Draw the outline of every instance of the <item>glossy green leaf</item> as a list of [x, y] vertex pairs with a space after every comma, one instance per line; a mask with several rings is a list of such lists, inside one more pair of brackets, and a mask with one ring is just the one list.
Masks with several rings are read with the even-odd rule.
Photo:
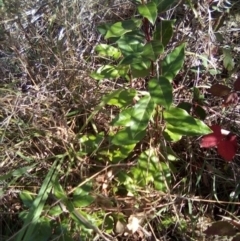
[[105, 78], [110, 79], [112, 79], [116, 78], [120, 76], [119, 73], [118, 69], [114, 66], [109, 65], [106, 65], [102, 66], [96, 71], [90, 74], [91, 77], [97, 80], [101, 80]]
[[131, 66], [125, 65], [119, 65], [115, 67], [118, 72], [119, 76], [124, 77], [122, 78], [128, 79], [128, 75], [130, 67]]
[[142, 57], [147, 58], [153, 61], [157, 60], [157, 59], [159, 56], [163, 51], [164, 50], [163, 47], [162, 43], [158, 40], [153, 40], [149, 42], [143, 47]]
[[207, 114], [203, 107], [202, 107], [199, 105], [197, 105], [194, 109], [194, 114], [201, 120], [205, 120], [205, 119], [207, 116]]
[[26, 207], [30, 208], [32, 204], [34, 199], [33, 198], [33, 193], [30, 192], [26, 190], [22, 190], [24, 191], [21, 191], [20, 195], [19, 195], [21, 200]]
[[142, 62], [136, 63], [130, 65], [131, 73], [133, 78], [145, 77], [149, 75], [151, 70], [151, 61], [147, 59], [143, 59], [145, 60], [142, 60]]
[[168, 10], [171, 6], [171, 5], [175, 3], [176, 0], [151, 0], [157, 5], [158, 11], [158, 13], [164, 12]]
[[67, 199], [67, 195], [66, 193], [59, 182], [58, 178], [54, 183], [53, 188], [54, 186], [54, 194], [56, 198], [61, 199]]
[[171, 125], [167, 123], [166, 127], [163, 132], [164, 139], [167, 141], [176, 142], [180, 140], [181, 140], [181, 139], [183, 135], [179, 134], [175, 132], [170, 131], [168, 128], [169, 126], [171, 130], [173, 128], [172, 125]]
[[141, 19], [129, 19], [131, 20], [126, 20], [112, 24], [107, 31], [106, 36], [105, 34], [105, 39], [107, 39], [113, 37], [119, 37], [123, 35], [128, 32], [130, 32], [140, 27], [141, 23]]
[[155, 78], [150, 80], [148, 84], [149, 91], [151, 96], [153, 100], [156, 104], [161, 105], [168, 109], [171, 105], [173, 100], [172, 87], [172, 86], [169, 80], [164, 77], [160, 76], [159, 79]]
[[161, 61], [160, 60], [161, 71], [161, 75], [162, 75], [168, 79], [170, 81], [172, 81], [176, 75], [180, 70], [182, 67], [184, 61], [185, 53], [184, 55], [185, 44], [182, 44], [176, 48]]
[[74, 194], [73, 199], [72, 201], [75, 208], [87, 207], [88, 206], [94, 201], [94, 198], [92, 196], [88, 195], [83, 196], [81, 195], [75, 195]]
[[[108, 96], [104, 97], [105, 103], [105, 104], [112, 105], [116, 106], [121, 108], [126, 107], [132, 104], [133, 104], [134, 97], [138, 94], [137, 93], [135, 89], [130, 88], [128, 89], [119, 89], [112, 92]], [[107, 99], [108, 97], [108, 101]]]
[[150, 184], [154, 184], [155, 188], [158, 190], [162, 191], [166, 191], [166, 182], [169, 183], [171, 182], [171, 172], [169, 168], [164, 162], [160, 162], [156, 150], [152, 149], [148, 149], [142, 153], [138, 159], [138, 164], [137, 166], [130, 169], [130, 173], [133, 175], [133, 179], [135, 180], [137, 185], [140, 186], [145, 187]]
[[49, 215], [52, 216], [60, 216], [58, 215], [62, 214], [63, 211], [61, 207], [59, 206], [61, 205], [59, 205], [52, 207], [49, 211]]
[[113, 119], [112, 124], [114, 126], [123, 126], [128, 127], [126, 126], [131, 126], [132, 122], [131, 124], [132, 114], [132, 108], [130, 108], [128, 109], [123, 110]]
[[138, 5], [138, 11], [143, 17], [147, 18], [152, 25], [154, 25], [155, 22], [157, 17], [157, 7], [155, 3], [153, 2], [148, 2], [150, 3]]
[[110, 30], [110, 28], [112, 24], [113, 23], [102, 23], [104, 24], [100, 24], [97, 28], [97, 29], [101, 35], [105, 36], [108, 30], [109, 28]]
[[36, 230], [31, 237], [31, 240], [38, 241], [47, 241], [49, 240], [52, 233], [52, 228], [50, 224], [50, 220], [46, 218], [42, 217], [37, 221], [37, 228]]
[[135, 106], [131, 108], [132, 110], [131, 115], [131, 119], [128, 123], [128, 127], [123, 129], [116, 133], [112, 140], [112, 143], [116, 145], [130, 145], [138, 142], [144, 137], [146, 128], [154, 110], [154, 103], [149, 95], [145, 95], [147, 96], [142, 97]]
[[135, 146], [135, 143], [131, 145], [127, 145], [119, 146], [116, 148], [116, 145], [113, 151], [112, 149], [112, 157], [111, 159], [112, 163], [120, 163], [118, 162], [122, 161], [128, 157], [129, 155], [133, 150]]
[[164, 118], [168, 125], [167, 124], [167, 128], [169, 131], [178, 135], [186, 135], [188, 136], [203, 135], [211, 133], [212, 131], [205, 123], [199, 120], [194, 118], [187, 113], [188, 112], [180, 108], [174, 107], [172, 107], [168, 110], [164, 111]]
[[73, 196], [78, 195], [76, 196], [82, 195], [80, 196], [85, 196], [89, 194], [92, 190], [92, 182], [89, 182], [85, 183], [86, 184], [79, 186], [81, 187], [77, 187], [73, 193]]
[[140, 31], [131, 31], [133, 32], [125, 33], [127, 34], [121, 36], [116, 43], [118, 44], [118, 48], [120, 49], [122, 53], [125, 57], [131, 54], [141, 53], [143, 51], [144, 41], [145, 43], [145, 38], [144, 34]]
[[137, 132], [137, 131], [131, 129], [131, 127], [127, 127], [117, 132], [112, 140], [112, 144], [121, 146], [124, 145], [132, 145], [137, 143], [141, 140], [142, 140], [146, 133], [146, 130], [141, 131]]
[[138, 132], [146, 129], [147, 126], [150, 119], [151, 119], [154, 108], [154, 104], [150, 96], [151, 95], [146, 95], [140, 99], [135, 105], [133, 108], [132, 115], [132, 121], [130, 126], [132, 130]]
[[131, 145], [123, 145], [117, 146], [113, 145], [112, 144], [110, 148], [108, 147], [105, 149], [98, 152], [98, 159], [104, 162], [107, 160], [113, 163], [118, 163], [122, 161], [127, 158], [134, 148], [135, 147], [135, 143]]
[[103, 132], [99, 133], [95, 134], [97, 135], [90, 134], [82, 136], [79, 140], [79, 143], [81, 147], [81, 151], [87, 153], [85, 154], [89, 154], [93, 152], [98, 149], [104, 139], [104, 135], [105, 136]]
[[49, 240], [52, 233], [52, 228], [50, 224], [50, 220], [46, 218], [42, 217], [37, 221], [36, 228], [36, 232], [31, 236], [31, 240], [38, 241], [47, 241]]
[[100, 44], [96, 46], [95, 51], [101, 56], [108, 57], [112, 57], [110, 58], [116, 59], [120, 58], [121, 54], [121, 52], [116, 48], [107, 44]]
[[122, 62], [121, 60], [120, 65], [126, 65], [135, 64], [142, 63], [143, 61], [143, 59], [141, 55], [139, 54], [132, 54], [130, 55], [129, 55], [122, 59]]
[[185, 110], [190, 114], [190, 112], [192, 108], [192, 104], [188, 102], [180, 102], [177, 106], [177, 107]]
[[162, 43], [163, 47], [166, 47], [170, 40], [173, 34], [173, 26], [175, 22], [175, 20], [161, 20], [161, 22], [157, 23], [156, 24], [155, 30], [154, 33], [154, 39], [160, 41]]

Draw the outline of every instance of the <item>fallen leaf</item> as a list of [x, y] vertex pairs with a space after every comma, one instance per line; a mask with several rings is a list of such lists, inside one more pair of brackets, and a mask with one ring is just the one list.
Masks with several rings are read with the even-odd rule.
[[213, 85], [212, 85], [210, 89], [207, 90], [208, 92], [217, 97], [223, 97], [229, 94], [231, 90], [228, 86], [220, 84], [215, 84]]
[[231, 105], [237, 105], [238, 103], [238, 94], [235, 92], [231, 92], [231, 93], [224, 97], [223, 107], [224, 105], [225, 107]]
[[207, 228], [204, 232], [206, 235], [210, 235], [227, 236], [234, 236], [237, 232], [233, 225], [226, 221], [219, 221], [212, 224], [212, 225]]
[[226, 140], [222, 140], [222, 141], [218, 143], [217, 148], [219, 155], [221, 155], [223, 159], [230, 162], [230, 160], [231, 162], [234, 156], [235, 156], [236, 152], [235, 146], [230, 141]]
[[212, 134], [205, 135], [204, 138], [203, 136], [200, 142], [200, 147], [203, 148], [207, 148], [216, 147], [220, 140], [214, 133], [210, 133]]
[[237, 142], [237, 136], [231, 133], [230, 133], [226, 136], [226, 140], [230, 142], [233, 146], [235, 150], [236, 153], [238, 147]]
[[221, 140], [222, 140], [221, 127], [217, 125], [214, 125], [209, 127], [213, 130], [213, 133], [208, 134], [202, 137], [201, 141], [200, 142], [200, 147], [203, 148], [207, 148], [216, 147]]

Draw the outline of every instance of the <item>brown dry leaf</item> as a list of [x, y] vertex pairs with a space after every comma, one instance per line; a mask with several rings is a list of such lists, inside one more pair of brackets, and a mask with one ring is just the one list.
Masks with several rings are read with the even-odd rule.
[[231, 90], [228, 86], [220, 84], [215, 84], [213, 85], [212, 85], [210, 89], [207, 90], [208, 92], [217, 97], [223, 97], [229, 94]]
[[206, 235], [210, 235], [227, 236], [234, 236], [237, 232], [233, 225], [226, 221], [219, 221], [212, 224], [212, 225], [207, 228], [204, 232]]
[[237, 105], [238, 103], [238, 94], [235, 92], [231, 92], [231, 93], [224, 97], [223, 107], [224, 105], [225, 107], [231, 105]]
[[234, 90], [236, 91], [240, 91], [240, 77], [239, 75], [234, 83]]

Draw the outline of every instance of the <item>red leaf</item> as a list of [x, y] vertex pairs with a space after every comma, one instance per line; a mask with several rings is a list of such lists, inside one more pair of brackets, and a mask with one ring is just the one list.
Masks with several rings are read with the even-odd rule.
[[226, 136], [226, 140], [230, 142], [233, 146], [235, 148], [235, 152], [237, 152], [238, 145], [237, 144], [237, 136], [231, 133], [230, 133]]
[[200, 147], [203, 148], [208, 148], [215, 147], [217, 146], [219, 142], [219, 138], [217, 138], [217, 136], [213, 133], [203, 136], [200, 142]]
[[209, 127], [213, 130], [213, 131], [215, 135], [219, 137], [222, 136], [221, 131], [221, 127], [217, 125], [213, 125]]
[[220, 141], [221, 141], [223, 137], [221, 133], [221, 127], [217, 125], [214, 125], [209, 127], [213, 130], [213, 133], [205, 135], [206, 136], [203, 136], [200, 142], [200, 147], [203, 148], [207, 148], [216, 147]]
[[223, 141], [219, 142], [217, 146], [219, 155], [221, 155], [224, 160], [231, 162], [236, 153], [236, 149], [234, 145], [231, 141], [227, 140], [221, 140]]

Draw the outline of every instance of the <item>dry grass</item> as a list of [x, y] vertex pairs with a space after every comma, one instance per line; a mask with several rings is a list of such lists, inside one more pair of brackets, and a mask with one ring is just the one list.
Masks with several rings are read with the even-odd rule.
[[[214, 151], [199, 151], [198, 139], [185, 139], [171, 146], [180, 159], [172, 164], [176, 170], [173, 174], [174, 182], [166, 193], [154, 192], [153, 187], [137, 190], [136, 196], [128, 197], [124, 194], [116, 194], [114, 190], [120, 182], [116, 178], [121, 170], [127, 170], [136, 165], [136, 158], [143, 149], [150, 145], [149, 139], [140, 144], [125, 163], [111, 164], [102, 157], [94, 155], [99, 149], [94, 150], [92, 155], [82, 155], [79, 138], [86, 135], [108, 132], [111, 113], [114, 109], [106, 108], [94, 117], [84, 129], [82, 127], [104, 94], [122, 85], [121, 81], [113, 83], [106, 81], [98, 85], [88, 74], [102, 63], [94, 53], [95, 45], [104, 41], [96, 30], [96, 26], [100, 23], [125, 19], [137, 12], [131, 1], [82, 1], [78, 0], [48, 1], [4, 1], [1, 9], [0, 42], [0, 122], [0, 181], [1, 187], [0, 198], [0, 240], [9, 240], [23, 225], [18, 216], [25, 208], [18, 194], [23, 190], [28, 190], [36, 195], [55, 159], [66, 154], [66, 158], [59, 171], [59, 179], [66, 192], [71, 195], [75, 187], [82, 185], [88, 180], [93, 182], [95, 203], [83, 210], [95, 219], [93, 212], [97, 213], [100, 234], [95, 230], [95, 240], [101, 240], [101, 232], [105, 234], [107, 227], [102, 227], [101, 222], [108, 218], [107, 213], [123, 213], [126, 219], [134, 213], [147, 213], [148, 219], [140, 232], [124, 237], [120, 235], [117, 240], [206, 240], [202, 233], [207, 224], [224, 217], [239, 220], [239, 205], [233, 205], [229, 201], [238, 201], [239, 190], [238, 183], [240, 172], [238, 154], [233, 163], [224, 163]], [[213, 52], [220, 46], [227, 45], [232, 48], [233, 57], [238, 67], [239, 42], [238, 38], [239, 30], [231, 30], [230, 26], [234, 23], [234, 29], [240, 29], [238, 12], [240, 8], [238, 4], [234, 5], [219, 32], [225, 31], [223, 42], [219, 44], [212, 33], [218, 24], [209, 18], [210, 4], [206, 1], [195, 1], [192, 7], [187, 6], [182, 0], [177, 6], [165, 13], [163, 18], [177, 18], [174, 36], [168, 47], [169, 52], [182, 41], [187, 41], [187, 57], [184, 67], [175, 80], [175, 98], [176, 104], [181, 101], [188, 101], [192, 99], [191, 88], [201, 86], [202, 94], [206, 94], [206, 87], [217, 81], [229, 83], [239, 69], [226, 78], [220, 52]], [[239, 114], [236, 108], [222, 110], [217, 100], [208, 98], [208, 123], [220, 123], [225, 128], [238, 134]], [[203, 62], [200, 57], [205, 55], [211, 56], [211, 60], [202, 71]], [[105, 139], [98, 148], [102, 151], [108, 150], [108, 143]], [[136, 88], [144, 88], [144, 80], [138, 80]], [[219, 73], [212, 76], [209, 71], [218, 69]], [[79, 235], [76, 231], [71, 240], [78, 240]], [[215, 18], [226, 17], [220, 11]], [[66, 222], [62, 216], [56, 223]], [[53, 205], [54, 201], [48, 199], [48, 205]], [[117, 236], [115, 231], [111, 236]], [[73, 227], [74, 223], [67, 224]], [[235, 191], [235, 197], [231, 196]]]

